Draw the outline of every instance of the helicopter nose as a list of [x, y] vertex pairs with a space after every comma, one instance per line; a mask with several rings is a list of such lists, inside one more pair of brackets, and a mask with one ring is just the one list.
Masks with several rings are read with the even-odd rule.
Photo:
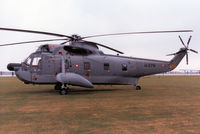
[[17, 71], [21, 66], [21, 64], [17, 63], [10, 63], [7, 65], [7, 69], [10, 71]]
[[32, 83], [31, 82], [31, 72], [29, 71], [23, 71], [23, 70], [19, 68], [16, 72], [16, 75], [18, 78], [19, 79], [25, 83], [26, 84]]

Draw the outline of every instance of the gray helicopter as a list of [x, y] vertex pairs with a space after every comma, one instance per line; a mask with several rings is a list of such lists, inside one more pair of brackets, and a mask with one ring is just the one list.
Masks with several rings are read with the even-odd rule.
[[[50, 35], [60, 37], [56, 39], [42, 40], [22, 42], [15, 43], [5, 44], [0, 45], [1, 46], [6, 46], [24, 44], [29, 43], [42, 42], [63, 40], [64, 42], [60, 44], [48, 44], [42, 45], [23, 62], [21, 63], [12, 63], [8, 64], [7, 68], [11, 71], [15, 71], [17, 77], [26, 84], [55, 84], [55, 90], [59, 90], [60, 94], [63, 95], [67, 94], [69, 91], [69, 85], [76, 86], [91, 88], [96, 84], [125, 85], [132, 85], [137, 89], [135, 90], [140, 90], [141, 88], [138, 84], [138, 79], [144, 76], [167, 72], [175, 69], [184, 57], [186, 54], [186, 61], [188, 65], [188, 51], [191, 51], [195, 53], [199, 53], [193, 49], [189, 49], [189, 44], [192, 36], [191, 35], [186, 45], [180, 36], [179, 37], [184, 47], [177, 52], [169, 55], [174, 55], [171, 61], [165, 61], [146, 59], [121, 56], [118, 54], [123, 54], [123, 52], [101, 44], [84, 40], [87, 38], [107, 36], [121, 35], [132, 34], [150, 34], [155, 33], [188, 32], [192, 32], [192, 30], [166, 31], [135, 32], [123, 33], [108, 34], [89, 36], [83, 37], [76, 35], [71, 36], [60, 34], [47, 32], [28, 30], [5, 28], [0, 28], [0, 30], [12, 31], [19, 32], [25, 32], [29, 33]], [[117, 55], [112, 55], [104, 54], [100, 49], [99, 51], [98, 45], [114, 51], [118, 53]]]

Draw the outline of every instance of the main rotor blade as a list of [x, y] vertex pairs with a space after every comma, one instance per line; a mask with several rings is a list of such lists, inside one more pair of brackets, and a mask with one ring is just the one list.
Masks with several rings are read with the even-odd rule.
[[187, 48], [187, 47], [180, 36], [181, 35], [178, 36], [184, 47]]
[[187, 49], [191, 40], [192, 36], [190, 36], [187, 43]]
[[20, 29], [6, 28], [0, 28], [0, 30], [9, 31], [21, 32], [32, 33], [37, 34], [41, 34], [55, 36], [62, 37], [66, 37], [70, 39], [73, 39], [73, 37], [61, 34], [47, 32], [39, 31], [28, 30]]
[[32, 41], [22, 42], [14, 43], [4, 44], [0, 45], [0, 47], [5, 46], [17, 45], [22, 44], [34, 43], [39, 42], [43, 42], [54, 41], [65, 40], [67, 39], [50, 39], [48, 40], [40, 40]]
[[97, 43], [92, 42], [88, 41], [84, 41], [90, 43], [90, 45], [97, 45], [111, 50], [121, 54], [125, 54], [124, 53], [120, 51], [113, 48], [109, 47], [108, 46]]
[[61, 45], [63, 45], [71, 41], [69, 40], [66, 41], [61, 43]]
[[134, 32], [120, 33], [107, 34], [95, 35], [82, 37], [82, 39], [95, 37], [108, 36], [124, 35], [133, 34], [145, 34], [160, 33], [170, 33], [185, 32], [193, 32], [193, 30], [176, 30], [174, 31], [155, 31], [141, 32]]
[[199, 52], [192, 49], [188, 49], [191, 51], [198, 54], [198, 53]]
[[100, 44], [96, 44], [98, 45], [111, 50], [117, 52], [121, 54], [125, 54], [124, 53], [118, 50], [112, 48], [105, 45]]

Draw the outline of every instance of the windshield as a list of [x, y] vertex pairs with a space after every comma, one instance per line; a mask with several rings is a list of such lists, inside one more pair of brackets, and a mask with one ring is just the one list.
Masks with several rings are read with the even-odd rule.
[[31, 55], [26, 59], [25, 59], [24, 63], [29, 66], [30, 65], [34, 66], [38, 66], [40, 64], [41, 60], [41, 56], [35, 55], [36, 56], [32, 55]]
[[30, 65], [31, 63], [31, 57], [30, 56], [26, 59], [25, 59], [24, 63], [27, 65]]

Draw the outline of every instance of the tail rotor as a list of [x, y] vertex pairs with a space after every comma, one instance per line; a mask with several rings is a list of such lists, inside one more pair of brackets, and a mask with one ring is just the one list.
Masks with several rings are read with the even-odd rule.
[[188, 58], [189, 60], [188, 55], [188, 51], [194, 52], [194, 53], [198, 54], [198, 51], [191, 49], [189, 49], [189, 46], [192, 36], [189, 37], [187, 44], [185, 44], [181, 37], [182, 36], [178, 36], [181, 42], [184, 47], [185, 48], [181, 48], [181, 50], [175, 53], [169, 54], [166, 56], [176, 55], [182, 52], [186, 52], [186, 63], [188, 66], [188, 60], [189, 62]]

